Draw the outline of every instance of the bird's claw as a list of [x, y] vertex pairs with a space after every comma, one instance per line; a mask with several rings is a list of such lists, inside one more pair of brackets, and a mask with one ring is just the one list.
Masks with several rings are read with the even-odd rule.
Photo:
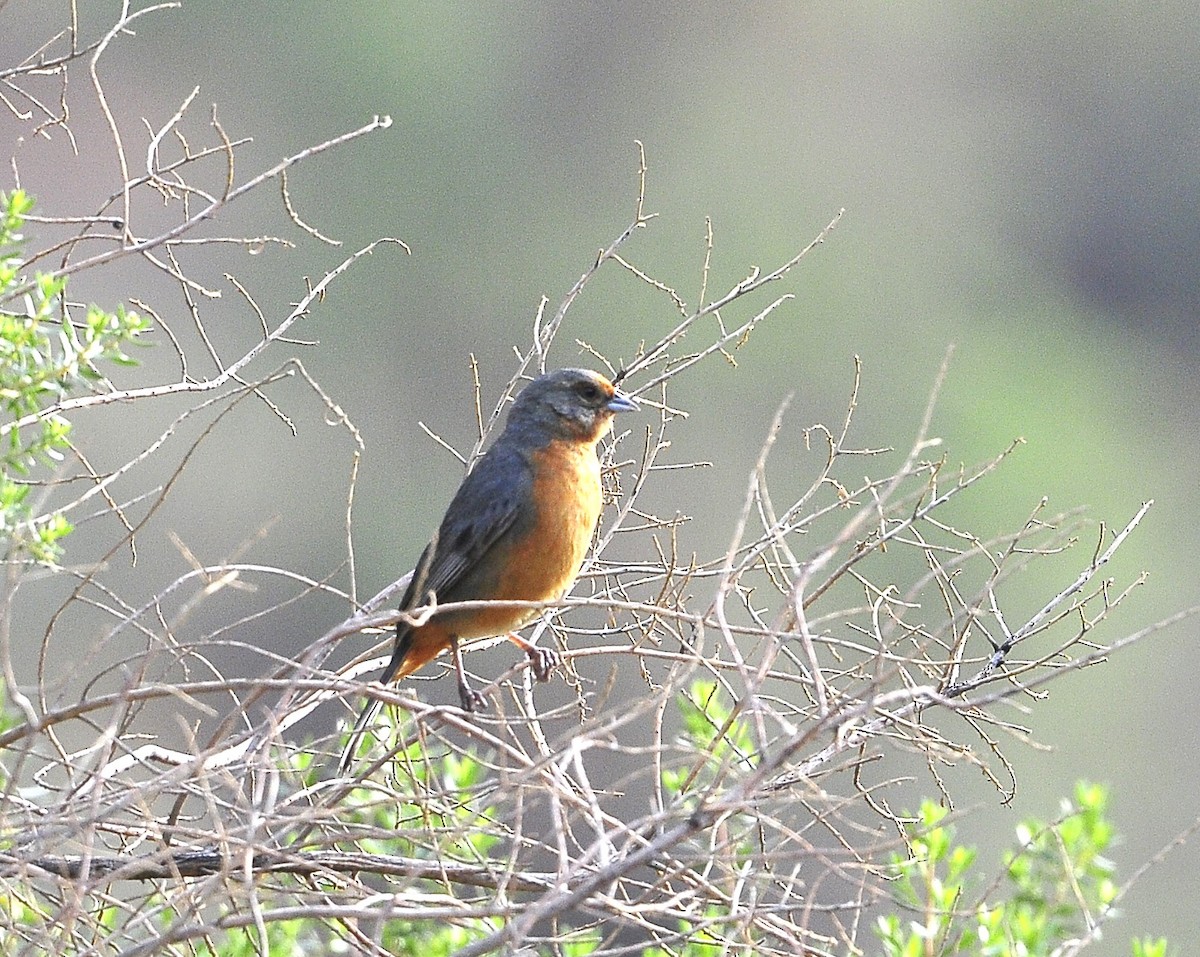
[[469, 713], [487, 710], [487, 700], [483, 694], [475, 690], [465, 683], [460, 683], [459, 687], [460, 703], [463, 710]]
[[561, 657], [555, 649], [537, 647], [531, 645], [527, 652], [533, 674], [538, 682], [546, 682], [555, 668], [561, 664]]

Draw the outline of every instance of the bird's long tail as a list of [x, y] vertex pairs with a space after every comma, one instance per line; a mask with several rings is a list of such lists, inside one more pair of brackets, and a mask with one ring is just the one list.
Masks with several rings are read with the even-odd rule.
[[[412, 644], [413, 630], [409, 628], [402, 632], [398, 631], [393, 654], [379, 679], [379, 683], [385, 686], [406, 676], [416, 670], [423, 663], [413, 659], [409, 654]], [[371, 697], [360, 713], [341, 756], [338, 767], [338, 776], [345, 777], [352, 764], [364, 733], [373, 722], [384, 703], [379, 697]]]

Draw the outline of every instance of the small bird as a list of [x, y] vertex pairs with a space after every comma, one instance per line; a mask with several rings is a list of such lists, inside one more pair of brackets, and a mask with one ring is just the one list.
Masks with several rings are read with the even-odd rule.
[[[515, 399], [502, 434], [466, 476], [452, 500], [434, 538], [422, 553], [399, 608], [406, 612], [427, 605], [479, 600], [541, 602], [558, 600], [572, 586], [585, 557], [603, 505], [597, 444], [610, 429], [615, 413], [637, 410], [636, 402], [603, 376], [585, 369], [564, 369], [538, 376]], [[459, 641], [504, 634], [528, 655], [536, 679], [545, 681], [558, 659], [552, 650], [539, 649], [514, 633], [540, 613], [535, 609], [499, 606], [434, 613], [418, 626], [402, 620], [397, 624], [393, 654], [379, 681], [386, 683], [404, 678], [446, 650], [452, 653], [462, 707], [469, 712], [483, 705], [483, 697], [467, 684]], [[349, 766], [360, 737], [382, 705], [373, 699], [359, 715], [339, 768], [343, 775]]]

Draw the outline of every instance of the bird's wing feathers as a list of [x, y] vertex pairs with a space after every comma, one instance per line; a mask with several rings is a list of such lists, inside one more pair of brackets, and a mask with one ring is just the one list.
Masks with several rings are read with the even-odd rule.
[[509, 529], [519, 522], [530, 507], [529, 487], [532, 481], [525, 461], [518, 455], [497, 451], [501, 454], [485, 456], [464, 480], [449, 507], [436, 538], [422, 555], [402, 607], [409, 608], [422, 604], [431, 590], [441, 602], [451, 600], [454, 588]]
[[[464, 480], [449, 507], [436, 538], [423, 552], [400, 607], [409, 610], [423, 604], [431, 590], [442, 601], [451, 601], [453, 589], [499, 539], [520, 520], [530, 507], [530, 489], [532, 478], [525, 460], [517, 453], [498, 448], [484, 457]], [[382, 705], [382, 701], [377, 698], [370, 701], [359, 715], [339, 764], [339, 774], [347, 773], [362, 735]], [[402, 666], [413, 630], [402, 622], [398, 626], [393, 654], [380, 679], [385, 684], [392, 680]]]

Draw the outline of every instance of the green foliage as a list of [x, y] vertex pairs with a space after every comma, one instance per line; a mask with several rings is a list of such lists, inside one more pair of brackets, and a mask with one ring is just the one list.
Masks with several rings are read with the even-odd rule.
[[[430, 830], [447, 835], [440, 852], [462, 860], [486, 861], [499, 840], [487, 826], [494, 809], [473, 805], [470, 797], [486, 785], [486, 768], [471, 754], [448, 752], [435, 758], [428, 754], [426, 742], [415, 737], [397, 751], [392, 765], [395, 777], [388, 799], [381, 799], [377, 789], [355, 789], [344, 803], [351, 820], [382, 836], [358, 839], [359, 850], [428, 857], [427, 840]], [[678, 701], [683, 728], [683, 749], [695, 757], [685, 766], [663, 771], [663, 784], [668, 794], [684, 805], [694, 803], [706, 788], [718, 783], [731, 767], [743, 768], [753, 750], [749, 727], [737, 717], [715, 682], [698, 681]], [[391, 920], [384, 929], [382, 943], [387, 952], [412, 957], [447, 955], [494, 930], [484, 921], [457, 922], [454, 926], [438, 921]], [[643, 957], [714, 957], [723, 952], [726, 937], [722, 912], [711, 907], [699, 921], [680, 923], [682, 942], [668, 951], [655, 947], [645, 948]], [[602, 937], [594, 930], [565, 932], [554, 951], [569, 957], [586, 957], [598, 948]], [[375, 730], [380, 739], [390, 740], [393, 730], [382, 721]], [[366, 735], [359, 757], [367, 757], [376, 742]], [[735, 854], [750, 854], [754, 849], [749, 841], [735, 845]], [[394, 732], [403, 736], [407, 729], [402, 725]], [[429, 799], [430, 792], [439, 794], [437, 802]], [[412, 794], [396, 801], [396, 793]], [[458, 794], [458, 801], [446, 798]]]
[[[429, 835], [445, 835], [437, 844], [438, 856], [473, 862], [485, 860], [498, 839], [487, 827], [493, 809], [476, 806], [472, 798], [485, 778], [485, 767], [470, 753], [447, 752], [437, 757], [429, 755], [425, 741], [414, 737], [392, 759], [391, 767], [395, 780], [384, 798], [376, 788], [357, 788], [348, 795], [343, 805], [351, 823], [385, 836], [359, 839], [359, 850], [374, 853], [402, 855], [408, 857], [430, 857]], [[384, 720], [376, 730], [381, 734], [388, 725]], [[430, 793], [439, 795], [435, 801], [430, 799]]]
[[472, 919], [452, 925], [442, 922], [417, 922], [406, 920], [388, 921], [383, 937], [383, 947], [388, 953], [401, 957], [445, 957], [486, 935], [490, 929], [482, 920]]
[[1159, 938], [1152, 940], [1147, 938], [1133, 941], [1133, 957], [1167, 957], [1168, 952], [1166, 938]]
[[[1103, 919], [1117, 897], [1112, 865], [1103, 855], [1117, 837], [1108, 816], [1108, 793], [1103, 786], [1081, 782], [1058, 820], [1050, 823], [1030, 819], [1017, 825], [1017, 846], [1004, 857], [1003, 881], [990, 883], [986, 896], [972, 903], [969, 896], [978, 890], [976, 849], [958, 843], [944, 807], [925, 801], [906, 835], [907, 854], [894, 853], [889, 863], [897, 911], [877, 918], [875, 929], [885, 957], [1049, 957], [1065, 942], [1087, 933], [1089, 919]], [[373, 853], [486, 862], [500, 839], [488, 826], [492, 808], [475, 800], [487, 783], [486, 767], [470, 753], [430, 755], [427, 742], [414, 735], [393, 759], [394, 777], [388, 790], [357, 788], [346, 800], [346, 822], [376, 836], [357, 840], [358, 849]], [[679, 703], [685, 744], [701, 758], [683, 773], [663, 776], [669, 793], [686, 801], [693, 785], [749, 753], [747, 731], [713, 684], [699, 681]], [[496, 926], [480, 918], [456, 921], [392, 919], [381, 928], [382, 949], [399, 957], [444, 957], [488, 935]], [[265, 922], [269, 953], [283, 957], [342, 952], [346, 945], [334, 928], [321, 920], [290, 918]], [[644, 947], [641, 957], [717, 957], [733, 947], [720, 909], [710, 907], [700, 919], [679, 923], [679, 941], [669, 948]], [[43, 927], [51, 919], [25, 884], [11, 880], [0, 885], [0, 906], [6, 928]], [[262, 941], [256, 927], [231, 929], [211, 943], [195, 943], [192, 952], [209, 957], [249, 957], [260, 954]], [[600, 933], [590, 929], [576, 932], [565, 930], [553, 952], [570, 957], [587, 957], [601, 945]], [[303, 748], [287, 752], [297, 783], [315, 784], [321, 770]], [[1169, 957], [1167, 941], [1148, 938], [1131, 942], [1132, 957]], [[419, 881], [412, 891], [445, 894], [444, 884]], [[285, 884], [261, 893], [268, 914], [270, 898], [287, 895]], [[0, 953], [20, 943], [0, 928]], [[93, 921], [117, 920], [118, 910], [93, 913]], [[0, 698], [0, 726], [14, 718]], [[736, 947], [753, 946], [740, 926]], [[749, 840], [734, 846], [734, 854], [751, 852]], [[162, 912], [166, 931], [173, 912]]]
[[[272, 957], [309, 957], [314, 954], [329, 952], [325, 949], [320, 927], [310, 919], [297, 918], [269, 922], [266, 927], [267, 951]], [[214, 951], [206, 946], [199, 947], [195, 952], [203, 957], [262, 957], [261, 938], [256, 928], [241, 928], [227, 932]]]
[[743, 721], [734, 719], [732, 710], [715, 682], [700, 680], [693, 683], [688, 693], [679, 699], [680, 713], [683, 723], [685, 749], [697, 755], [696, 761], [685, 767], [663, 769], [662, 782], [667, 792], [679, 798], [698, 792], [718, 781], [723, 771], [731, 765], [747, 767], [754, 749], [748, 725]]
[[[686, 766], [663, 769], [661, 781], [667, 794], [684, 806], [693, 806], [705, 790], [719, 784], [731, 769], [744, 770], [749, 767], [754, 748], [749, 725], [739, 718], [715, 681], [697, 680], [677, 701], [683, 726], [682, 751], [693, 756]], [[715, 957], [729, 951], [727, 914], [711, 906], [698, 921], [680, 921], [679, 931], [683, 941], [668, 951], [659, 947], [645, 948], [642, 957]], [[747, 839], [732, 841], [727, 852], [739, 860], [754, 854], [754, 848], [748, 836], [752, 831], [746, 830]], [[745, 928], [739, 928], [739, 942], [745, 944]], [[731, 834], [736, 829], [729, 824]]]
[[[1113, 864], [1102, 855], [1114, 840], [1114, 830], [1107, 816], [1108, 792], [1103, 786], [1079, 782], [1073, 803], [1064, 802], [1063, 814], [1055, 823], [1027, 820], [1017, 826], [1018, 849], [1006, 853], [1003, 882], [978, 903], [968, 903], [976, 849], [955, 843], [954, 826], [945, 822], [946, 810], [926, 800], [907, 835], [908, 855], [894, 854], [890, 862], [896, 901], [904, 913], [879, 916], [875, 929], [888, 957], [924, 957], [969, 954], [984, 957], [1038, 957], [1051, 954], [1064, 942], [1084, 935], [1093, 921], [1106, 917], [1117, 896]], [[1166, 941], [1133, 941], [1134, 957], [1166, 957]]]
[[1065, 817], [1058, 824], [1049, 825], [1034, 821], [1024, 822], [1016, 829], [1021, 850], [1009, 855], [1006, 861], [1008, 879], [1015, 888], [1010, 906], [1010, 923], [1035, 952], [1048, 951], [1058, 942], [1082, 931], [1081, 901], [1093, 915], [1103, 913], [1114, 901], [1117, 889], [1112, 877], [1114, 868], [1111, 862], [1101, 856], [1113, 840], [1113, 828], [1106, 818], [1107, 790], [1101, 786], [1082, 783], [1076, 785], [1075, 806], [1064, 808]]
[[[41, 273], [25, 276], [20, 251], [23, 224], [34, 203], [22, 190], [9, 193], [0, 192], [0, 303], [21, 302], [20, 311], [0, 310], [0, 403], [9, 429], [0, 451], [0, 539], [23, 547], [36, 561], [53, 562], [60, 553], [60, 541], [71, 532], [71, 525], [60, 512], [37, 516], [29, 500], [28, 478], [38, 464], [59, 462], [67, 445], [72, 423], [54, 407], [104, 380], [99, 364], [135, 365], [125, 349], [149, 329], [149, 321], [121, 307], [112, 313], [90, 305], [81, 321], [70, 319], [64, 305], [66, 280]], [[23, 428], [12, 427], [14, 422], [26, 420]]]
[[645, 948], [642, 953], [642, 957], [720, 957], [730, 952], [731, 943], [724, 938], [721, 920], [723, 914], [715, 908], [711, 907], [706, 910], [704, 922], [681, 922], [679, 929], [684, 938], [684, 942], [668, 950], [655, 946]]

